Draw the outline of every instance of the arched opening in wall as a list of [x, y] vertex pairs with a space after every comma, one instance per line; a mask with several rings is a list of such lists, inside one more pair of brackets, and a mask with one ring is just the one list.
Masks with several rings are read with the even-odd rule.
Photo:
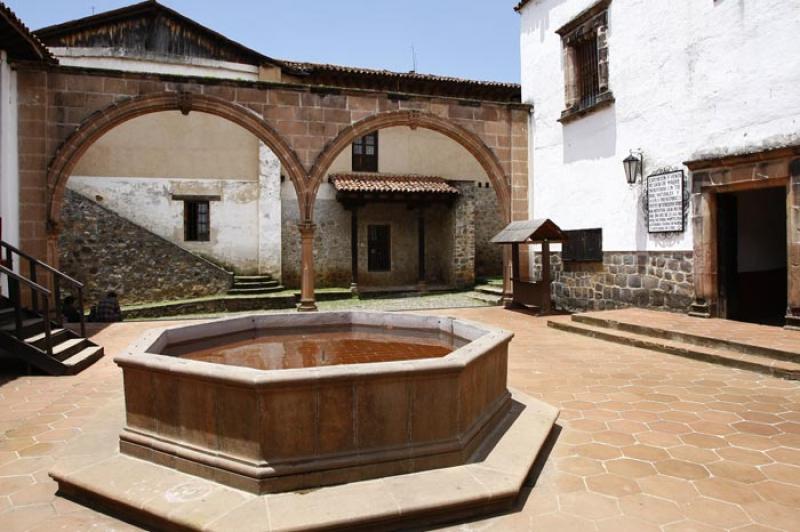
[[[457, 141], [442, 133], [423, 127], [412, 128], [406, 125], [393, 125], [368, 132], [340, 150], [323, 174], [313, 205], [315, 232], [315, 266], [317, 287], [352, 286], [360, 292], [420, 289], [432, 290], [470, 287], [479, 279], [503, 276], [502, 248], [488, 242], [504, 225], [504, 216], [496, 191], [486, 171], [475, 156]], [[299, 250], [288, 247], [284, 249], [284, 278], [299, 278], [300, 271], [287, 271], [297, 265]], [[299, 217], [284, 220], [284, 227], [289, 231]]]
[[229, 120], [203, 112], [160, 111], [135, 117], [109, 130], [86, 149], [71, 169], [61, 205], [57, 246], [61, 270], [87, 284], [90, 302], [111, 288], [119, 293], [122, 302], [127, 304], [186, 299], [224, 293], [231, 285], [231, 274], [271, 276], [278, 284], [281, 271], [281, 161], [255, 134]]

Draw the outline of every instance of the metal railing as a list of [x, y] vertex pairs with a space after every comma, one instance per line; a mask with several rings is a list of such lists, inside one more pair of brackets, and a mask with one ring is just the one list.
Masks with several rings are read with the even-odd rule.
[[[9, 278], [9, 291], [11, 296], [11, 280], [15, 278], [31, 288], [31, 308], [34, 312], [43, 316], [46, 323], [46, 328], [49, 329], [50, 319], [50, 308], [49, 299], [52, 294], [54, 301], [55, 321], [60, 327], [64, 327], [64, 318], [62, 308], [62, 284], [67, 284], [77, 301], [78, 311], [80, 318], [80, 333], [82, 337], [86, 337], [83, 289], [84, 284], [0, 239], [0, 250], [5, 250], [5, 265], [3, 271]], [[20, 263], [26, 263], [28, 267], [28, 277], [13, 273], [16, 255]], [[50, 277], [44, 282], [52, 287], [52, 291], [40, 285], [39, 276], [40, 271]], [[21, 306], [21, 294], [17, 292], [17, 300], [13, 304]], [[40, 296], [43, 296], [43, 305], [40, 305]], [[49, 333], [48, 335], [48, 347], [50, 346]], [[47, 283], [48, 279], [52, 283]]]
[[20, 284], [24, 284], [31, 289], [31, 293], [36, 295], [38, 300], [38, 294], [44, 295], [43, 304], [43, 323], [45, 339], [45, 349], [48, 355], [52, 356], [52, 349], [53, 347], [51, 325], [49, 317], [49, 302], [51, 291], [31, 280], [17, 274], [5, 266], [0, 265], [0, 273], [5, 274], [7, 278], [9, 294], [9, 298], [12, 302], [14, 306], [15, 335], [21, 342], [25, 340], [22, 300], [21, 295]]

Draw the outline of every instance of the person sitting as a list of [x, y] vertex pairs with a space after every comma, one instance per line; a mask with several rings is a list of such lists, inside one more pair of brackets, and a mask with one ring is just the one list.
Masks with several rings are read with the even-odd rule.
[[79, 310], [74, 306], [76, 301], [74, 296], [68, 296], [63, 300], [62, 307], [62, 315], [65, 321], [71, 323], [75, 323], [80, 322], [81, 318], [81, 314]]
[[96, 322], [117, 322], [122, 321], [122, 315], [119, 303], [117, 298], [117, 294], [113, 291], [109, 291], [105, 297], [98, 302], [96, 313]]

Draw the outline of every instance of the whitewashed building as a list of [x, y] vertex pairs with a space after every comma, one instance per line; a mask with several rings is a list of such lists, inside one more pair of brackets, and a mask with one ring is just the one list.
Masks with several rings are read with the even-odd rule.
[[[793, 322], [800, 311], [800, 253], [795, 186], [800, 178], [800, 53], [795, 36], [800, 15], [800, 3], [777, 0], [523, 0], [516, 8], [521, 16], [521, 57], [523, 101], [532, 105], [529, 200], [534, 218], [549, 218], [573, 233], [561, 256], [557, 257], [555, 293], [558, 304], [571, 309], [598, 309], [634, 305], [771, 323]], [[635, 181], [629, 184], [623, 161], [628, 158]]]

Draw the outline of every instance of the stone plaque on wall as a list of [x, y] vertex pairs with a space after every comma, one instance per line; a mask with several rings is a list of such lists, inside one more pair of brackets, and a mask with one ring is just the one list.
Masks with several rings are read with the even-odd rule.
[[684, 174], [683, 170], [678, 170], [650, 175], [647, 179], [647, 211], [648, 233], [684, 232]]

